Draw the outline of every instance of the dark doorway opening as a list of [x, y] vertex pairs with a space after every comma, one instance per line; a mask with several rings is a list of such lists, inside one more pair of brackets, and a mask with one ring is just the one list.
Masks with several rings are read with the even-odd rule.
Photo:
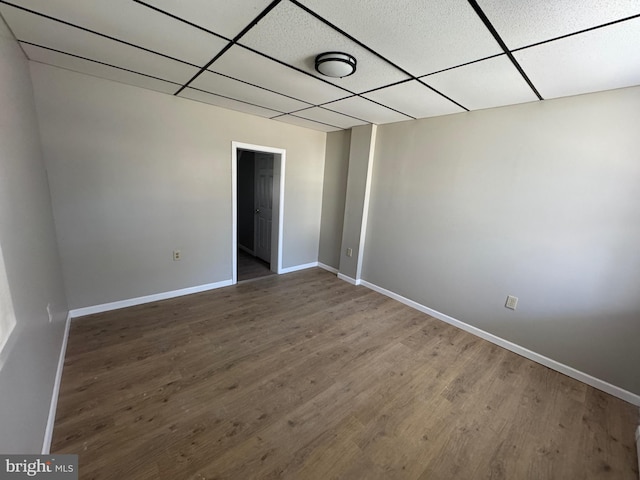
[[263, 277], [274, 273], [271, 267], [271, 259], [273, 197], [274, 153], [260, 152], [251, 150], [237, 149], [237, 281]]

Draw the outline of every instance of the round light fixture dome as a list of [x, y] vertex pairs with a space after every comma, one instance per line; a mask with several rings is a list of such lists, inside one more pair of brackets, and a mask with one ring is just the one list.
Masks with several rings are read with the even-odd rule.
[[317, 56], [315, 60], [315, 69], [320, 73], [326, 76], [337, 78], [342, 78], [353, 74], [356, 70], [356, 59], [351, 55], [341, 52], [327, 52]]

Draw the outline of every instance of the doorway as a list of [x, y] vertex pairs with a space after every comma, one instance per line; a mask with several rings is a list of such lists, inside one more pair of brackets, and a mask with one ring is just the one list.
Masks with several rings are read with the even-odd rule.
[[233, 217], [232, 260], [232, 284], [245, 280], [280, 273], [282, 269], [282, 248], [284, 199], [284, 172], [286, 153], [284, 149], [232, 142], [232, 213]]

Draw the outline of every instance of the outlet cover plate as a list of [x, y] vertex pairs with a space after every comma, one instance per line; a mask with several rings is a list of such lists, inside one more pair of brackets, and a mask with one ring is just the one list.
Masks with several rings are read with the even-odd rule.
[[518, 298], [514, 296], [508, 295], [506, 300], [505, 307], [514, 310], [516, 310], [518, 301]]

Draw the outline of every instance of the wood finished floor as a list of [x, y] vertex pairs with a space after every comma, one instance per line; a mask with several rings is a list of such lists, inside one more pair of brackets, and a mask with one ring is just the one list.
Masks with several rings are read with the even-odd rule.
[[52, 452], [79, 454], [81, 479], [236, 479], [344, 479], [348, 480], [407, 479], [423, 480], [482, 479], [638, 479], [634, 435], [639, 410], [627, 403], [432, 318], [363, 287], [354, 287], [321, 270], [312, 269], [213, 291], [76, 319], [72, 324], [58, 405]]
[[268, 263], [242, 250], [238, 249], [237, 256], [237, 277], [238, 281], [249, 280], [275, 274], [271, 271]]

